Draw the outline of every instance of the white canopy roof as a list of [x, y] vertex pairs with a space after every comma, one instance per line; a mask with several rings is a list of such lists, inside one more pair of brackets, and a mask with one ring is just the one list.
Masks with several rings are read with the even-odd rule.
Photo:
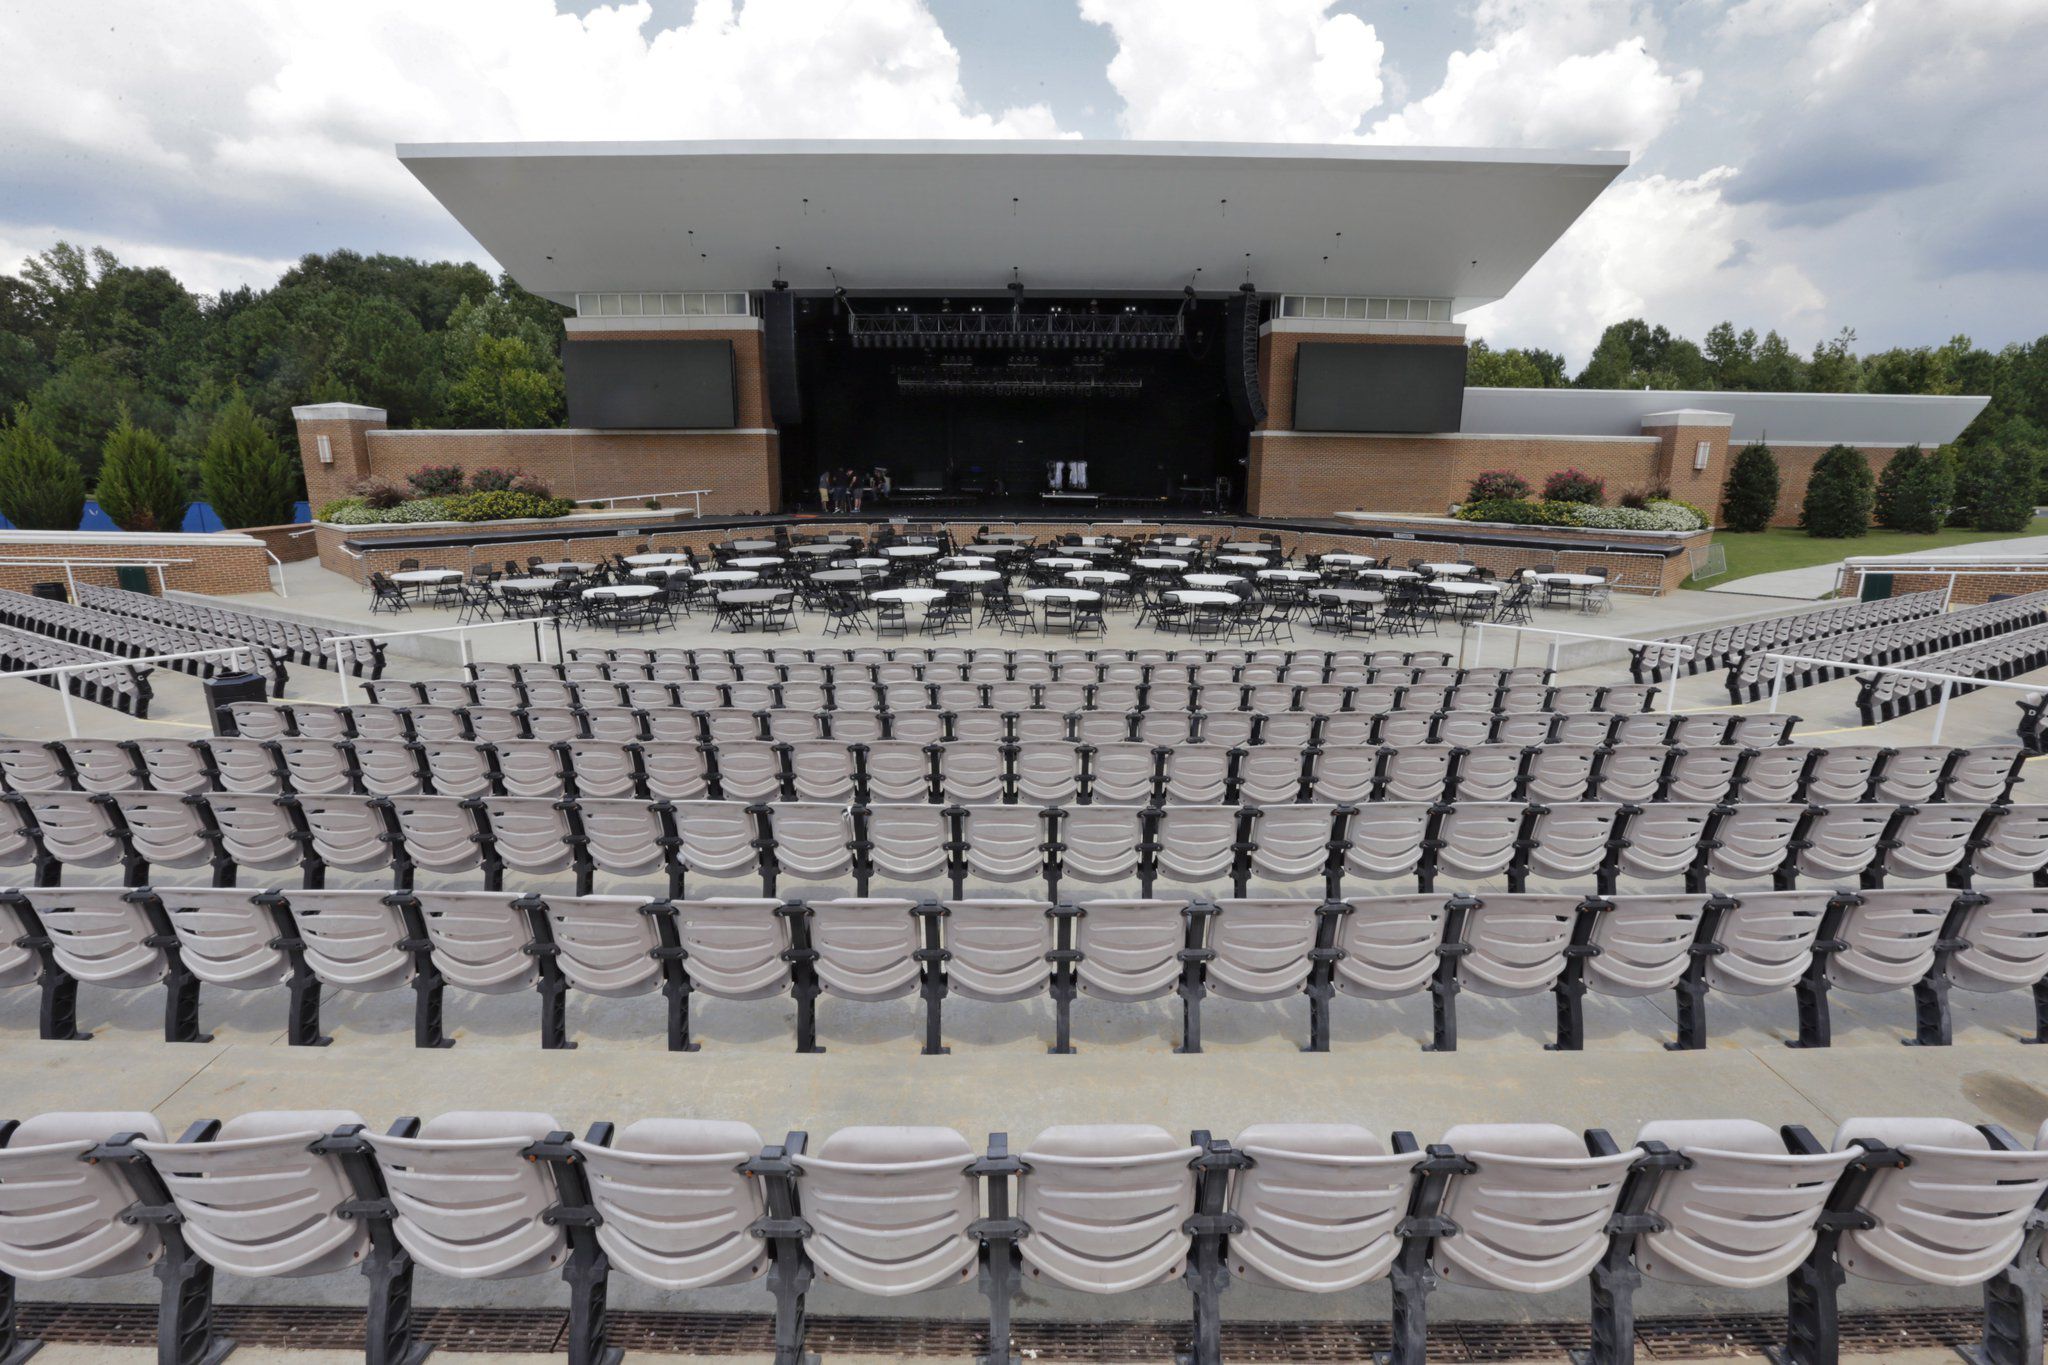
[[1569, 152], [1358, 146], [975, 140], [447, 144], [399, 146], [398, 157], [523, 287], [567, 304], [580, 292], [758, 290], [779, 274], [797, 289], [999, 294], [1015, 270], [1031, 292], [1120, 294], [1232, 291], [1249, 276], [1263, 292], [1448, 297], [1462, 310], [1503, 296], [1629, 162], [1626, 152]]

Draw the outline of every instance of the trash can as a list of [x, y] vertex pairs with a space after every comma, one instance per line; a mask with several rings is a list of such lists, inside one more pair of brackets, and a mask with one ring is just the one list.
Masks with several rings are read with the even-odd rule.
[[69, 601], [67, 586], [64, 582], [43, 582], [32, 585], [33, 595], [39, 598], [57, 601]]
[[153, 576], [149, 568], [142, 566], [118, 566], [117, 571], [117, 580], [119, 588], [126, 591], [148, 595], [152, 594]]
[[267, 699], [266, 681], [262, 676], [251, 673], [221, 674], [201, 682], [214, 732], [217, 736], [232, 737], [238, 733], [231, 712], [227, 709], [231, 703], [248, 701], [259, 702]]

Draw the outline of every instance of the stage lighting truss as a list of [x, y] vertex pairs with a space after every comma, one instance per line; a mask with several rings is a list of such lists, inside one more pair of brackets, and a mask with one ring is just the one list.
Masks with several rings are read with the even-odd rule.
[[907, 312], [850, 313], [846, 320], [852, 343], [855, 347], [1033, 349], [1171, 349], [1181, 345], [1185, 336], [1184, 314], [1106, 313], [1059, 313], [1017, 314], [1005, 311], [981, 313], [933, 313]]
[[897, 366], [892, 371], [899, 393], [929, 395], [965, 395], [1007, 397], [1047, 397], [1112, 398], [1135, 396], [1143, 390], [1143, 377], [1109, 373], [1099, 355], [1077, 356], [1070, 365], [1042, 366], [1037, 356], [1015, 356], [999, 367], [976, 367], [969, 357], [946, 357], [934, 364]]

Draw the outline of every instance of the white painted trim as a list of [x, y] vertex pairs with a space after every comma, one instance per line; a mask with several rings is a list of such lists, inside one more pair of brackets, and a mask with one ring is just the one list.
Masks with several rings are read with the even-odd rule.
[[[311, 523], [318, 529], [342, 532], [345, 536], [361, 532], [426, 531], [467, 528], [495, 530], [540, 524], [551, 526], [604, 524], [615, 522], [642, 522], [657, 514], [657, 510], [641, 508], [625, 510], [589, 511], [582, 504], [593, 499], [576, 499], [576, 509], [560, 517], [542, 518], [510, 518], [484, 522], [444, 522], [341, 524], [323, 521]], [[556, 538], [543, 533], [534, 538], [543, 540]], [[670, 512], [688, 509], [658, 509]]]
[[1260, 336], [1275, 334], [1369, 335], [1466, 338], [1466, 325], [1458, 322], [1436, 321], [1311, 318], [1282, 317], [1270, 320], [1260, 325]]
[[[1903, 441], [1896, 439], [1870, 439], [1848, 438], [1837, 440], [1809, 440], [1805, 441], [1777, 440], [1761, 435], [1757, 440], [1772, 449], [1791, 448], [1826, 450], [1836, 445], [1844, 445], [1863, 450], [1895, 451], [1915, 442]], [[1925, 450], [1937, 449], [1942, 443], [1917, 442]], [[1745, 439], [1741, 444], [1746, 445], [1751, 443]]]
[[382, 423], [388, 420], [387, 411], [381, 408], [342, 402], [294, 406], [291, 411], [294, 418], [301, 421], [320, 420], [371, 421]]
[[264, 546], [264, 542], [256, 537], [233, 531], [211, 533], [68, 531], [0, 529], [0, 547], [25, 544], [79, 546], [123, 546], [135, 548], [173, 546]]
[[1700, 409], [1687, 408], [1647, 414], [1640, 420], [1643, 428], [1658, 427], [1732, 427], [1734, 422], [1733, 414]]
[[[1519, 523], [1503, 523], [1468, 521], [1456, 518], [1417, 513], [1339, 511], [1332, 514], [1335, 519], [1354, 523], [1385, 522], [1422, 525], [1452, 530], [1469, 529], [1506, 530], [1540, 536], [1559, 533], [1581, 537], [1616, 537], [1663, 540], [1680, 540], [1708, 533], [1715, 528], [1707, 527], [1689, 531], [1626, 530], [1618, 528], [1598, 528], [1571, 526], [1538, 526]], [[1362, 531], [1354, 534], [1372, 534]]]
[[1543, 434], [1485, 433], [1395, 433], [1256, 430], [1251, 433], [1254, 439], [1261, 437], [1284, 438], [1322, 438], [1390, 440], [1459, 441], [1526, 441], [1592, 443], [1623, 443], [1655, 446], [1661, 443], [1659, 438], [1648, 436], [1591, 436]]
[[555, 428], [551, 429], [447, 429], [403, 428], [371, 433], [375, 437], [497, 436], [546, 437], [635, 435], [695, 435], [716, 436], [745, 435], [780, 435], [777, 428], [618, 429]]
[[565, 332], [572, 337], [581, 335], [662, 331], [762, 331], [765, 321], [758, 317], [738, 315], [683, 315], [679, 316], [619, 316], [573, 317], [564, 319]]

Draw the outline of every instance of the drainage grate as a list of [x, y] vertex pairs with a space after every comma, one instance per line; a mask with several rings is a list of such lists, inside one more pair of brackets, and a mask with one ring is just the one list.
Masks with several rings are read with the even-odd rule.
[[[1237, 1322], [1222, 1327], [1223, 1357], [1234, 1365], [1364, 1365], [1391, 1345], [1385, 1322]], [[809, 1346], [822, 1354], [965, 1360], [984, 1349], [982, 1324], [971, 1320], [815, 1316], [808, 1319]], [[772, 1357], [772, 1319], [764, 1315], [615, 1311], [609, 1317], [609, 1340], [632, 1353]], [[1014, 1343], [1027, 1360], [1074, 1362], [1160, 1362], [1188, 1348], [1185, 1323], [1019, 1321]], [[567, 1316], [563, 1311], [466, 1308], [415, 1309], [420, 1337], [445, 1349], [490, 1353], [555, 1353], [565, 1348]], [[1434, 1322], [1430, 1325], [1430, 1360], [1475, 1363], [1564, 1359], [1568, 1351], [1587, 1347], [1587, 1324], [1580, 1322]], [[1762, 1353], [1783, 1338], [1783, 1318], [1775, 1315], [1709, 1314], [1638, 1319], [1637, 1347], [1647, 1360], [1687, 1360]], [[216, 1310], [217, 1330], [244, 1345], [291, 1349], [361, 1349], [365, 1316], [347, 1308], [225, 1305]], [[1843, 1354], [1953, 1348], [1978, 1340], [1982, 1320], [1974, 1310], [1927, 1308], [1853, 1313], [1840, 1320]], [[154, 1305], [23, 1303], [19, 1315], [26, 1335], [51, 1342], [147, 1348], [155, 1342], [156, 1312]]]

